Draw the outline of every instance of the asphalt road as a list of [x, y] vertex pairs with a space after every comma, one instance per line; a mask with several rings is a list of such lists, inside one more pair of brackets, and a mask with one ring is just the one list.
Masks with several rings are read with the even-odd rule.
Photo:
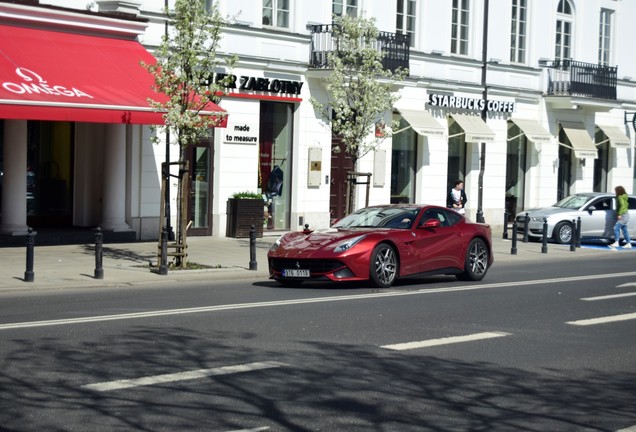
[[389, 290], [371, 289], [362, 284], [339, 287], [317, 284], [295, 289], [283, 288], [271, 281], [182, 284], [178, 286], [60, 290], [36, 296], [4, 296], [0, 304], [0, 430], [19, 431], [203, 430], [208, 431], [605, 431], [636, 430], [636, 267], [633, 254], [607, 254], [606, 258], [495, 265], [482, 283], [457, 282], [452, 276], [405, 280]]

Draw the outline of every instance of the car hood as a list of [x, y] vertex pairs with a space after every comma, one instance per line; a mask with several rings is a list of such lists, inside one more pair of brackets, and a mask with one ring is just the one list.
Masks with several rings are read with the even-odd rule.
[[385, 231], [381, 229], [368, 230], [366, 229], [328, 229], [326, 230], [319, 230], [306, 233], [302, 231], [285, 234], [280, 240], [280, 245], [276, 251], [276, 255], [281, 256], [296, 257], [294, 258], [310, 257], [319, 251], [325, 251], [330, 252], [338, 245], [350, 239], [373, 232]]
[[579, 210], [572, 209], [568, 209], [559, 207], [547, 207], [543, 208], [539, 208], [529, 209], [518, 214], [518, 216], [525, 216], [526, 212], [531, 217], [548, 217], [553, 215], [562, 214], [575, 213]]

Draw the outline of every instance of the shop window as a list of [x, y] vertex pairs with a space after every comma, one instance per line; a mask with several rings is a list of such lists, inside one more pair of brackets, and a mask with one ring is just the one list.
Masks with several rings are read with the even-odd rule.
[[596, 192], [607, 192], [608, 190], [607, 180], [609, 168], [609, 150], [610, 146], [608, 138], [602, 130], [598, 130], [595, 135], [595, 142], [599, 143], [605, 141], [603, 144], [597, 145], [598, 154], [598, 158], [594, 160], [594, 168], [593, 191]]
[[557, 202], [570, 195], [572, 183], [572, 163], [574, 159], [574, 154], [571, 143], [563, 129], [560, 129], [559, 136], [559, 142], [567, 144], [568, 147], [559, 144], [558, 155], [558, 165], [557, 188]]
[[417, 135], [412, 128], [408, 128], [408, 123], [401, 119], [399, 129], [407, 129], [393, 136], [392, 143], [391, 178], [391, 203], [413, 203], [415, 198], [415, 183], [416, 157]]
[[505, 199], [505, 204], [509, 222], [513, 221], [516, 214], [525, 208], [524, 198], [527, 166], [527, 157], [529, 145], [528, 139], [516, 125], [510, 122], [510, 126], [508, 130], [508, 135], [514, 137], [507, 142], [506, 184]]
[[293, 127], [293, 104], [262, 101], [260, 107], [259, 157], [258, 174], [259, 188], [266, 200], [264, 212], [264, 229], [277, 230], [289, 229], [291, 193], [291, 166]]
[[455, 186], [455, 181], [465, 179], [466, 175], [466, 143], [465, 143], [463, 130], [455, 121], [451, 121], [449, 127], [448, 152], [447, 183], [447, 191], [448, 191]]

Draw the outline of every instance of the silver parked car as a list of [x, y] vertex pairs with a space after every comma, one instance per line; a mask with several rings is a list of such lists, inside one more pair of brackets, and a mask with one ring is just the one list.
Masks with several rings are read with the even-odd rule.
[[[517, 214], [516, 217], [519, 233], [523, 232], [527, 214], [529, 218], [528, 237], [541, 238], [543, 234], [544, 217], [547, 221], [547, 236], [557, 243], [568, 244], [572, 241], [573, 230], [578, 222], [578, 218], [581, 217], [581, 241], [599, 241], [605, 243], [610, 243], [614, 241], [614, 232], [613, 228], [616, 221], [616, 208], [615, 195], [610, 193], [579, 193], [568, 196], [550, 207], [529, 209]], [[636, 196], [630, 195], [628, 201], [630, 218], [628, 228], [631, 238], [636, 241]]]

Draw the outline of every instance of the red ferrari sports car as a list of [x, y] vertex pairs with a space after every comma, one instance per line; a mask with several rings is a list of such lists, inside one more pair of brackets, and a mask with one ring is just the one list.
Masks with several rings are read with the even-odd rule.
[[303, 281], [355, 281], [368, 280], [377, 287], [390, 287], [398, 277], [429, 274], [452, 274], [463, 280], [479, 281], [484, 278], [493, 261], [490, 225], [472, 222], [453, 210], [442, 207], [429, 205], [402, 204], [367, 207], [345, 217], [333, 225], [330, 229], [313, 231], [307, 227], [302, 231], [288, 233], [280, 237], [268, 252], [269, 276], [284, 285], [296, 285]]

